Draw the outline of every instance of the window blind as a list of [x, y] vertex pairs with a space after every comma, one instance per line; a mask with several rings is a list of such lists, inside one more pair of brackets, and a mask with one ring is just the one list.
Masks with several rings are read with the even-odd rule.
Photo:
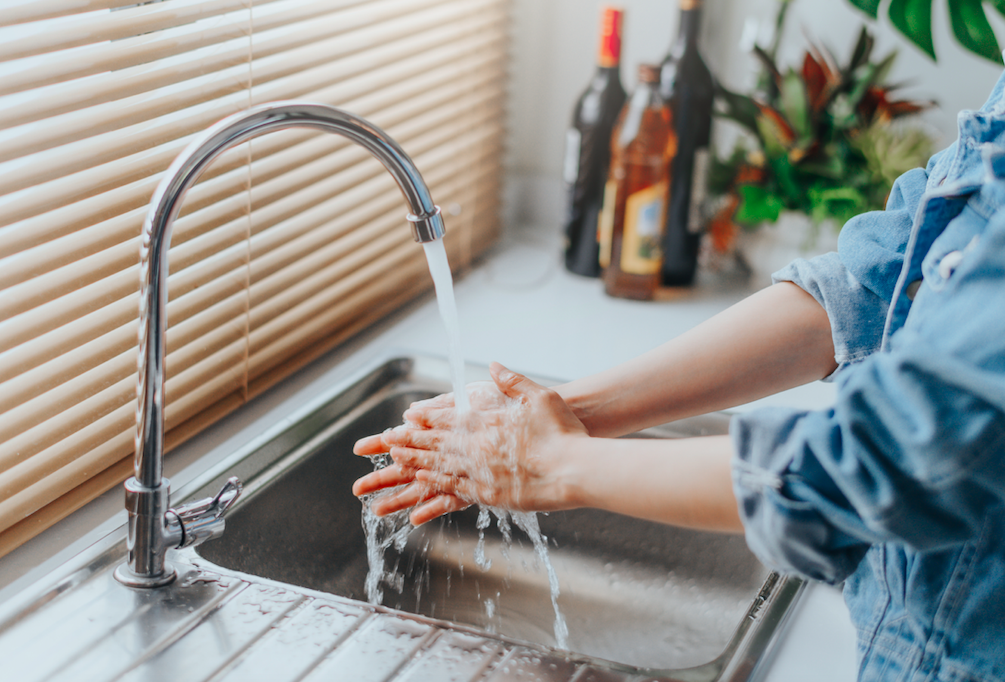
[[[497, 234], [504, 125], [509, 0], [163, 0], [8, 0], [0, 17], [0, 556], [130, 476], [134, 449], [140, 230], [148, 202], [165, 169], [194, 136], [221, 118], [253, 105], [276, 100], [304, 100], [332, 104], [362, 116], [385, 129], [413, 158], [445, 213], [448, 255], [454, 268], [466, 266]], [[364, 150], [335, 135], [293, 129], [257, 139], [221, 155], [188, 194], [172, 235], [168, 305], [166, 443], [172, 447], [432, 286], [423, 256], [404, 219], [408, 208], [390, 175]]]

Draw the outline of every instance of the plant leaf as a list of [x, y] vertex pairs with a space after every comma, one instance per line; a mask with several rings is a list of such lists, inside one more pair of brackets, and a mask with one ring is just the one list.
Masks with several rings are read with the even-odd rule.
[[831, 150], [827, 150], [827, 153], [817, 156], [814, 161], [803, 164], [799, 167], [805, 175], [814, 175], [835, 180], [839, 180], [843, 179], [846, 172], [846, 166], [840, 157]]
[[[850, 83], [849, 89], [846, 95], [847, 99], [847, 104], [850, 108], [850, 114], [854, 117], [854, 112], [859, 106], [863, 98], [869, 91], [875, 79], [874, 77], [878, 67], [874, 64], [867, 64], [861, 68], [858, 74], [856, 74], [857, 80], [853, 79]], [[835, 112], [835, 120], [837, 120], [837, 112]]]
[[757, 120], [757, 129], [764, 146], [765, 153], [769, 156], [780, 156], [786, 154], [795, 141], [795, 132], [789, 123], [781, 113], [766, 105], [759, 105], [761, 114]]
[[896, 50], [892, 51], [877, 64], [875, 70], [871, 78], [871, 84], [877, 86], [882, 86], [885, 88], [884, 84], [888, 76], [897, 55]]
[[891, 0], [888, 10], [889, 18], [896, 28], [934, 60], [936, 59], [932, 34], [931, 12], [933, 0]]
[[717, 98], [724, 104], [725, 110], [717, 113], [717, 115], [733, 120], [746, 128], [754, 134], [759, 134], [757, 121], [760, 115], [759, 105], [749, 96], [733, 92], [717, 84], [716, 89]]
[[775, 222], [784, 208], [783, 202], [769, 188], [759, 185], [742, 185], [736, 188], [739, 199], [739, 203], [734, 218], [737, 223], [753, 226], [763, 222]]
[[786, 119], [791, 126], [796, 136], [801, 140], [812, 137], [812, 133], [810, 124], [808, 94], [804, 83], [799, 73], [791, 71], [785, 75], [781, 84], [780, 95], [780, 105]]
[[809, 213], [814, 222], [818, 224], [829, 218], [836, 220], [840, 225], [869, 208], [866, 198], [854, 188], [845, 187], [824, 189], [811, 188], [808, 193], [812, 208]]
[[863, 26], [860, 33], [845, 73], [846, 79], [850, 79], [853, 73], [862, 65], [867, 63], [871, 54], [875, 41], [874, 37], [870, 34], [865, 26]]
[[802, 70], [802, 77], [806, 85], [807, 98], [811, 111], [815, 114], [821, 111], [829, 99], [831, 92], [831, 78], [826, 65], [809, 51], [805, 54]]
[[851, 4], [858, 8], [874, 19], [878, 18], [878, 11], [880, 3], [880, 0], [850, 0]]
[[949, 7], [951, 22], [954, 34], [959, 42], [967, 49], [998, 64], [1002, 64], [1002, 56], [992, 28], [989, 23], [980, 0], [949, 0]]
[[805, 193], [800, 184], [798, 175], [793, 166], [787, 153], [779, 156], [768, 156], [767, 160], [775, 181], [781, 192], [781, 199], [785, 201], [789, 207], [796, 207], [804, 197]]
[[[782, 75], [771, 56], [759, 46], [755, 45], [753, 49], [754, 56], [762, 63], [767, 79], [773, 89], [773, 94], [777, 93], [781, 86]], [[769, 101], [773, 100], [769, 95]]]

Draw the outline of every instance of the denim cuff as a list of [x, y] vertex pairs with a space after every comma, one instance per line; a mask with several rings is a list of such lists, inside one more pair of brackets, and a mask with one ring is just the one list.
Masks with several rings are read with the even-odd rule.
[[735, 450], [732, 466], [733, 487], [749, 548], [767, 566], [784, 573], [793, 573], [830, 584], [837, 584], [853, 573], [868, 549], [867, 544], [845, 532], [829, 520], [820, 507], [821, 491], [833, 496], [833, 482], [812, 479], [823, 478], [819, 469], [808, 472], [801, 472], [799, 425], [810, 413], [782, 408], [767, 408], [734, 416], [729, 429]]

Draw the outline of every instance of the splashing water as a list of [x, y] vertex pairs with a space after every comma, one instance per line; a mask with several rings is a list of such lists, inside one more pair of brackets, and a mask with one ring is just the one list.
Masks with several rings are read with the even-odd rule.
[[[388, 570], [385, 564], [385, 553], [388, 547], [394, 546], [399, 553], [403, 550], [411, 529], [406, 510], [383, 517], [379, 517], [371, 511], [370, 503], [378, 494], [362, 496], [362, 522], [366, 538], [368, 569], [365, 586], [368, 601], [373, 604], [381, 604], [383, 600], [382, 583], [387, 584], [401, 594], [404, 583], [404, 575], [395, 568]], [[382, 468], [391, 463], [391, 457], [387, 453], [371, 457], [375, 470]]]
[[557, 575], [550, 560], [547, 547], [547, 538], [541, 533], [537, 513], [515, 512], [512, 515], [513, 522], [528, 535], [534, 546], [536, 554], [548, 573], [552, 604], [556, 616], [554, 631], [557, 647], [564, 649], [568, 648], [567, 641], [569, 632], [567, 624], [558, 604], [558, 598], [560, 593]]
[[434, 285], [439, 311], [448, 335], [449, 351], [455, 406], [459, 413], [465, 413], [471, 408], [465, 389], [464, 370], [464, 357], [461, 351], [460, 328], [453, 289], [452, 279], [443, 239], [422, 243]]
[[[508, 558], [507, 550], [513, 543], [510, 521], [526, 534], [533, 544], [536, 556], [547, 572], [552, 603], [555, 614], [554, 634], [557, 648], [568, 649], [567, 639], [569, 633], [567, 624], [558, 603], [560, 592], [557, 574], [550, 560], [547, 543], [547, 537], [541, 532], [537, 514], [532, 512], [513, 512], [499, 508], [480, 506], [477, 526], [479, 530], [479, 540], [475, 556], [476, 564], [483, 570], [488, 570], [491, 566], [491, 561], [484, 556], [484, 531], [491, 523], [490, 512], [495, 515], [499, 529], [504, 541], [502, 548], [503, 556]], [[488, 598], [485, 603], [487, 615], [491, 618], [495, 611], [500, 595], [496, 594], [496, 599]]]
[[[404, 576], [395, 568], [388, 570], [384, 559], [385, 550], [393, 545], [399, 552], [403, 550], [411, 527], [406, 510], [381, 518], [369, 510], [374, 494], [363, 497], [363, 524], [366, 536], [369, 570], [366, 581], [367, 599], [375, 605], [383, 601], [382, 583], [389, 585], [400, 593], [403, 588]], [[477, 522], [479, 539], [474, 558], [476, 565], [484, 571], [490, 570], [491, 562], [484, 553], [484, 532], [491, 524], [491, 515], [496, 516], [497, 526], [503, 537], [503, 557], [508, 558], [507, 550], [513, 542], [510, 520], [530, 538], [538, 558], [547, 571], [555, 616], [555, 639], [559, 648], [567, 648], [568, 627], [558, 605], [559, 589], [558, 579], [548, 555], [547, 538], [541, 533], [536, 514], [512, 512], [502, 509], [481, 506]], [[464, 378], [464, 364], [460, 341], [460, 327], [453, 290], [452, 278], [443, 242], [439, 239], [423, 245], [436, 292], [439, 311], [449, 337], [449, 354], [455, 405], [458, 416], [470, 412], [470, 401]], [[504, 438], [505, 442], [493, 444], [497, 451], [508, 457], [514, 452], [520, 434], [509, 433]], [[499, 595], [485, 600], [485, 608], [490, 619], [497, 612]], [[390, 457], [384, 454], [372, 458], [376, 470], [390, 464]], [[525, 406], [506, 398], [508, 410], [519, 410]]]

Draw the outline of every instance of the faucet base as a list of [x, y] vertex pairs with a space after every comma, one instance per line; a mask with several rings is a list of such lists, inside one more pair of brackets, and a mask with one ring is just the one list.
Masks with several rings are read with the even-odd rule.
[[161, 575], [152, 577], [140, 576], [135, 574], [129, 567], [129, 565], [124, 563], [116, 568], [113, 575], [117, 581], [128, 587], [139, 588], [154, 588], [164, 586], [173, 582], [177, 576], [177, 571], [170, 564], [165, 564], [164, 571]]

